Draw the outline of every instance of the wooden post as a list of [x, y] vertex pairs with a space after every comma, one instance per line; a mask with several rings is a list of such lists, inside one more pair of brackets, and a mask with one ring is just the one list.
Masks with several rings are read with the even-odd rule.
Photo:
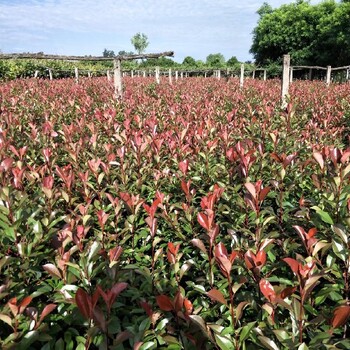
[[255, 79], [255, 72], [256, 72], [254, 68], [252, 75], [252, 78]]
[[293, 66], [290, 67], [289, 82], [292, 83], [293, 81]]
[[175, 74], [175, 79], [177, 82], [178, 78], [178, 72], [176, 69]]
[[110, 81], [111, 79], [110, 72], [111, 71], [107, 70], [107, 80]]
[[79, 81], [79, 76], [78, 67], [75, 67], [75, 81], [78, 85]]
[[121, 65], [121, 61], [118, 59], [114, 59], [114, 80], [115, 94], [117, 98], [122, 98], [122, 78]]
[[134, 76], [134, 72], [135, 71], [131, 70], [131, 78], [135, 77]]
[[37, 78], [39, 73], [38, 69], [37, 71], [36, 69], [34, 76], [34, 78]]
[[88, 77], [91, 78], [91, 73], [92, 72], [88, 71]]
[[183, 77], [183, 72], [181, 70], [180, 76], [182, 80]]
[[221, 71], [219, 70], [217, 70], [217, 79], [220, 80], [221, 78]]
[[49, 70], [49, 79], [52, 80], [53, 80], [52, 70], [50, 68]]
[[241, 64], [241, 68], [240, 79], [240, 88], [242, 89], [244, 85], [244, 64]]
[[308, 79], [311, 80], [312, 80], [312, 68], [310, 68], [309, 71]]
[[266, 81], [267, 77], [267, 71], [268, 70], [264, 69], [264, 73], [263, 80]]
[[160, 82], [160, 69], [158, 65], [155, 69], [155, 75], [156, 83], [159, 84]]
[[207, 72], [205, 71], [204, 76], [206, 79], [207, 75]]
[[350, 80], [349, 79], [350, 67], [348, 69], [347, 67], [346, 74], [346, 81]]
[[146, 71], [144, 69], [143, 73], [143, 77], [146, 77]]
[[282, 81], [281, 96], [282, 104], [282, 108], [286, 108], [287, 104], [287, 100], [289, 89], [289, 82], [290, 62], [290, 55], [284, 55], [283, 58], [283, 62]]
[[169, 84], [172, 85], [172, 70], [173, 69], [169, 68]]
[[327, 66], [326, 82], [327, 86], [330, 85], [331, 79], [331, 66]]

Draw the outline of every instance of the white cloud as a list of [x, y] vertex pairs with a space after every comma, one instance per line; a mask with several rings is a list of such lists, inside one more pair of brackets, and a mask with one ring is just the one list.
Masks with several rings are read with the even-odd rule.
[[[33, 51], [37, 50], [49, 53], [76, 54], [101, 54], [103, 48], [115, 41], [115, 47], [107, 47], [111, 49], [118, 49], [133, 50], [129, 39], [137, 32], [143, 32], [148, 35], [150, 43], [149, 50], [166, 50], [173, 49], [176, 54], [176, 59], [182, 60], [184, 56], [190, 55], [198, 59], [204, 59], [209, 53], [222, 52], [227, 58], [234, 55], [243, 60], [250, 58], [248, 53], [251, 42], [251, 33], [256, 24], [257, 18], [256, 11], [264, 1], [249, 0], [245, 1], [225, 0], [65, 0], [0, 0], [0, 49], [4, 52], [14, 51], [20, 47], [27, 51]], [[268, 3], [275, 7], [290, 1], [272, 0]], [[66, 52], [74, 47], [76, 52]], [[83, 52], [79, 50], [89, 50]]]

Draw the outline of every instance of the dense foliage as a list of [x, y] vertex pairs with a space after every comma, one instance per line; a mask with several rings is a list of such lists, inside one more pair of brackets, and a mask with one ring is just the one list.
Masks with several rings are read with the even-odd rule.
[[253, 33], [253, 43], [251, 49], [257, 64], [267, 65], [272, 62], [280, 61], [283, 54], [290, 54], [293, 64], [315, 65], [324, 66], [330, 65], [334, 67], [348, 65], [350, 61], [350, 2], [344, 1], [339, 3], [332, 0], [323, 1], [317, 4], [312, 4], [308, 1], [301, 0], [290, 4], [285, 4], [278, 8], [274, 9], [266, 3], [259, 9], [258, 13], [260, 17], [257, 25]]
[[[19, 78], [29, 78], [34, 76], [37, 70], [39, 78], [49, 78], [49, 69], [51, 69], [54, 78], [63, 78], [74, 77], [75, 73], [75, 66], [79, 69], [79, 76], [89, 76], [89, 72], [93, 77], [106, 76], [106, 70], [113, 70], [113, 64], [112, 57], [115, 55], [109, 52], [102, 53], [105, 55], [111, 55], [111, 61], [82, 61], [76, 62], [52, 60], [30, 60], [24, 59], [0, 60], [0, 80], [9, 80]], [[178, 63], [171, 59], [166, 57], [161, 57], [157, 59], [150, 59], [139, 61], [122, 61], [122, 69], [127, 71], [134, 70], [154, 70], [157, 66], [165, 70], [171, 68], [181, 70], [203, 70], [223, 69], [228, 68], [238, 73], [241, 65], [234, 56], [226, 62], [222, 61], [223, 56], [219, 54], [208, 55], [208, 62], [197, 61], [190, 57], [186, 57], [182, 63]], [[254, 70], [254, 65], [247, 64], [246, 69]], [[131, 52], [118, 51], [120, 55], [124, 54], [127, 55]], [[216, 61], [219, 64], [215, 65]]]
[[321, 82], [295, 82], [291, 87], [287, 110], [280, 110], [280, 81], [248, 80], [241, 91], [238, 80], [183, 79], [170, 86], [166, 80], [157, 85], [148, 79], [125, 79], [124, 101], [113, 100], [113, 88], [105, 78], [83, 79], [79, 85], [70, 79], [51, 81], [29, 79], [0, 84], [0, 348], [5, 349], [275, 349], [349, 349], [350, 282], [349, 237], [350, 215], [350, 160], [349, 137], [350, 100], [347, 85], [332, 85], [328, 88]]

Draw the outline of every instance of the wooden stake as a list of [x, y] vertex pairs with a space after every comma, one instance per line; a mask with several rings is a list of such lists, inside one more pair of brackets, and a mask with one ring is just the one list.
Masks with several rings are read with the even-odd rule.
[[172, 85], [172, 70], [173, 69], [169, 68], [169, 74], [168, 72], [169, 76], [169, 84]]
[[110, 81], [111, 79], [110, 72], [111, 71], [107, 70], [107, 80]]
[[176, 69], [175, 74], [175, 79], [177, 82], [178, 78], [178, 72]]
[[122, 78], [121, 65], [121, 61], [118, 59], [114, 59], [114, 82], [115, 94], [117, 98], [122, 98]]
[[331, 81], [331, 66], [327, 66], [326, 82], [327, 86], [329, 86]]
[[267, 71], [268, 70], [264, 69], [264, 73], [263, 80], [266, 81], [267, 77]]
[[53, 80], [52, 70], [50, 68], [49, 70], [49, 79], [52, 80]]
[[37, 78], [39, 73], [38, 69], [37, 71], [36, 69], [34, 76], [34, 78]]
[[242, 89], [244, 85], [244, 64], [241, 64], [241, 68], [240, 79], [240, 88]]
[[79, 82], [79, 74], [78, 69], [79, 68], [75, 67], [75, 80], [78, 85]]
[[252, 77], [254, 80], [255, 78], [255, 72], [257, 71], [253, 70]]
[[159, 84], [160, 84], [160, 70], [158, 66], [155, 68], [155, 75], [156, 83]]
[[289, 82], [292, 83], [293, 81], [293, 68], [291, 65], [290, 69]]
[[290, 55], [284, 55], [283, 58], [283, 63], [282, 82], [281, 95], [282, 107], [283, 109], [287, 107], [287, 101], [289, 89], [289, 82], [290, 62]]

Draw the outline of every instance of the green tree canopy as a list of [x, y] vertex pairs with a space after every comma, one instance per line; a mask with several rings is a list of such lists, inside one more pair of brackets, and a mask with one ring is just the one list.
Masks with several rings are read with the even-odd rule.
[[211, 67], [218, 68], [225, 66], [225, 60], [224, 56], [220, 53], [215, 53], [217, 54], [209, 54], [206, 59], [206, 64]]
[[282, 6], [274, 10], [266, 3], [257, 11], [260, 17], [257, 25], [253, 32], [253, 42], [250, 52], [253, 54], [257, 64], [265, 64], [278, 61], [285, 54], [290, 53], [293, 64], [330, 65], [335, 66], [349, 64], [350, 58], [350, 6], [349, 2], [336, 3], [334, 0], [328, 0], [312, 6], [308, 1], [298, 0], [297, 2]]
[[183, 61], [182, 64], [189, 67], [196, 67], [196, 61], [193, 57], [189, 56], [186, 56]]
[[113, 50], [109, 50], [105, 48], [103, 52], [103, 57], [114, 57], [115, 55], [114, 51]]
[[227, 60], [226, 65], [229, 67], [233, 67], [239, 64], [239, 62], [236, 56], [232, 56], [231, 58]]
[[131, 42], [138, 54], [142, 54], [145, 50], [149, 44], [148, 39], [148, 37], [143, 33], [139, 33], [141, 32], [137, 33], [131, 38]]

